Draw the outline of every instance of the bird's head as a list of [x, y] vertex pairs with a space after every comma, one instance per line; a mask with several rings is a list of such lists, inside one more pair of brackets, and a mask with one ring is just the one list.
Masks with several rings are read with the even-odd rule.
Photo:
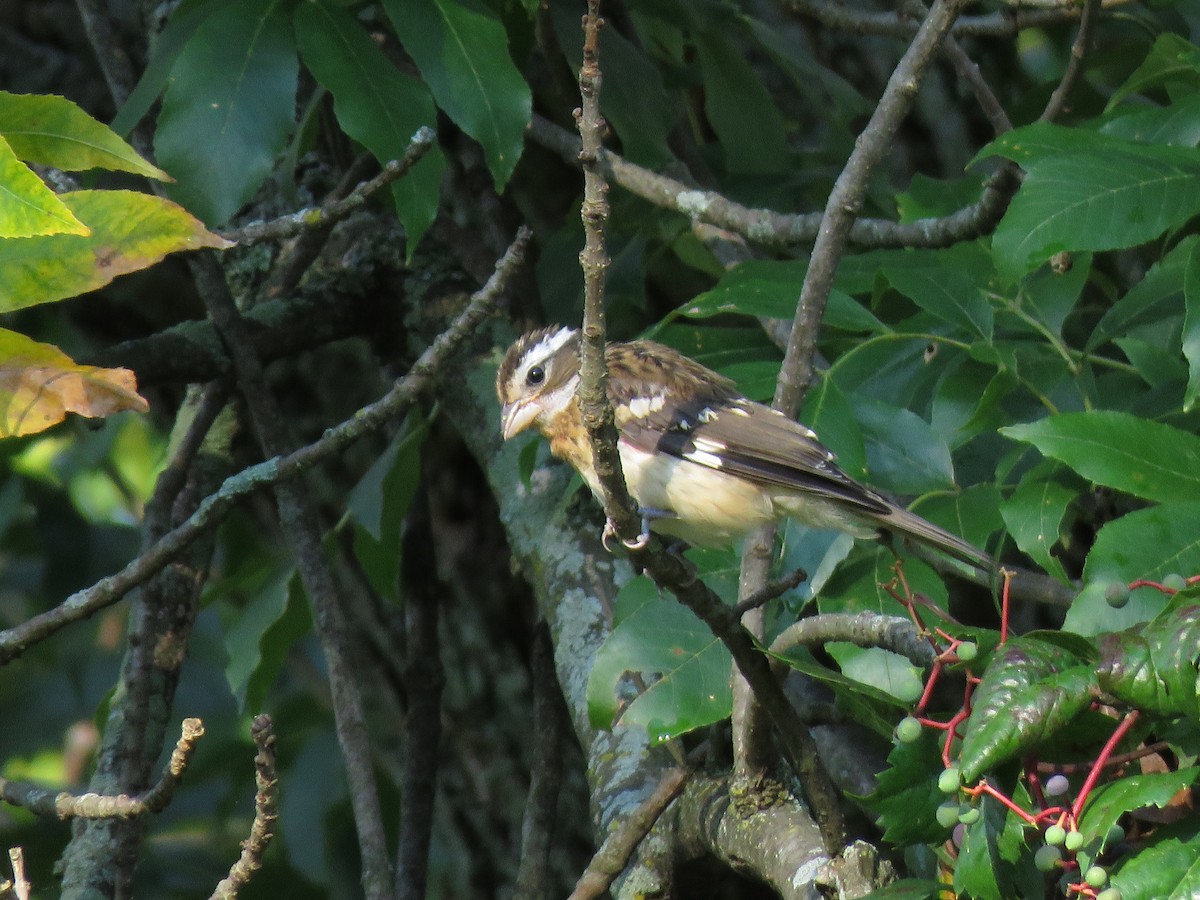
[[579, 330], [563, 326], [551, 326], [526, 333], [509, 348], [497, 374], [496, 390], [502, 408], [501, 428], [504, 439], [509, 439], [532, 425], [546, 423], [573, 402], [579, 378], [580, 356]]

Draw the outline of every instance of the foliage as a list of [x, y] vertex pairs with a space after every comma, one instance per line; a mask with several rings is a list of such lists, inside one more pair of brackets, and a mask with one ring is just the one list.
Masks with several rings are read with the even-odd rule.
[[[1024, 593], [993, 615], [988, 590], [963, 584], [961, 570], [831, 534], [788, 528], [773, 563], [776, 576], [803, 566], [809, 583], [765, 608], [765, 648], [800, 618], [840, 613], [905, 614], [918, 622], [937, 658], [929, 672], [893, 651], [841, 642], [771, 656], [826, 688], [835, 717], [885, 737], [903, 716], [921, 722], [916, 741], [897, 738], [873, 792], [857, 799], [911, 864], [879, 897], [1104, 896], [1083, 878], [1097, 868], [1123, 899], [1196, 896], [1200, 828], [1186, 801], [1200, 771], [1196, 579], [1200, 579], [1200, 234], [1200, 49], [1187, 5], [1163, 3], [1103, 13], [1071, 104], [1052, 122], [1037, 119], [1070, 60], [1079, 7], [1056, 9], [1020, 37], [960, 38], [1018, 126], [995, 135], [948, 68], [934, 67], [884, 169], [875, 172], [823, 312], [819, 367], [801, 413], [852, 476], [912, 500], [914, 510], [1015, 565], [1037, 567], [1073, 598], [1063, 616]], [[405, 360], [446, 310], [414, 284], [441, 286], [444, 272], [499, 253], [492, 238], [521, 217], [537, 224], [540, 251], [521, 315], [579, 321], [577, 147], [568, 141], [582, 52], [576, 4], [461, 0], [185, 0], [146, 34], [145, 66], [108, 128], [58, 93], [0, 93], [0, 313], [20, 313], [0, 335], [0, 449], [0, 598], [9, 630], [124, 565], [155, 539], [154, 474], [179, 451], [195, 408], [165, 389], [152, 426], [117, 418], [92, 435], [53, 426], [70, 411], [93, 417], [148, 408], [126, 369], [78, 364], [59, 346], [89, 348], [82, 309], [179, 250], [217, 249], [244, 313], [269, 298], [361, 291], [404, 305]], [[609, 315], [613, 336], [653, 335], [727, 375], [755, 399], [771, 397], [782, 355], [772, 320], [790, 321], [811, 269], [808, 248], [821, 210], [912, 29], [899, 17], [890, 36], [850, 37], [815, 3], [796, 17], [770, 5], [658, 1], [613, 8], [601, 37], [602, 107], [612, 132]], [[440, 633], [448, 649], [447, 756], [478, 761], [532, 737], [523, 648], [508, 679], [486, 669], [511, 636], [469, 644], [474, 630], [513, 626], [503, 542], [472, 548], [493, 508], [446, 424], [451, 419], [490, 480], [515, 545], [523, 503], [553, 486], [542, 450], [524, 448], [525, 480], [496, 451], [492, 411], [457, 418], [432, 405], [321, 476], [318, 502], [328, 565], [336, 567], [369, 700], [367, 728], [386, 745], [375, 759], [392, 847], [404, 719], [419, 693], [408, 621], [424, 591], [466, 606]], [[255, 506], [227, 516], [195, 584], [205, 586], [182, 681], [153, 704], [204, 715], [208, 734], [137, 875], [150, 894], [208, 892], [247, 828], [251, 771], [235, 770], [253, 714], [270, 709], [281, 732], [282, 834], [266, 859], [262, 895], [285, 883], [319, 896], [360, 877], [345, 835], [352, 813], [324, 678], [329, 626], [303, 577], [312, 560], [279, 538], [274, 513]], [[641, 578], [617, 591], [609, 636], [593, 655], [556, 598], [541, 604], [559, 642], [560, 673], [585, 750], [598, 731], [696, 750], [698, 731], [731, 715], [730, 655], [703, 623]], [[89, 633], [77, 625], [29, 652], [0, 705], [15, 718], [25, 696], [51, 696], [31, 737], [5, 745], [4, 775], [79, 786], [81, 772], [53, 747], [69, 722], [124, 728], [115, 684], [120, 624], [109, 611]], [[430, 891], [469, 897], [511, 888], [520, 815], [513, 769], [444, 776], [439, 802], [457, 790], [461, 812], [433, 821]], [[307, 280], [286, 273], [320, 215], [261, 257], [246, 223], [346, 195], [376, 165], [402, 157], [419, 127], [437, 126], [440, 141], [306, 264]], [[277, 387], [298, 439], [309, 442], [368, 402], [385, 380], [362, 345], [315, 366], [288, 358]], [[43, 880], [68, 837], [20, 811], [5, 839], [25, 843]], [[731, 553], [688, 551], [705, 582], [734, 603], [738, 561]], [[441, 398], [489, 396], [494, 358], [476, 368], [459, 358], [463, 371], [442, 374]], [[1011, 192], [1003, 217], [945, 236], [989, 192]], [[477, 840], [499, 861], [484, 875], [460, 871]], [[602, 760], [590, 759], [594, 807], [607, 816], [633, 803], [600, 801]], [[381, 319], [357, 331], [385, 355], [395, 321]], [[190, 318], [181, 301], [144, 294], [167, 324]], [[522, 558], [544, 593], [559, 559]], [[184, 843], [195, 848], [195, 881], [171, 859]], [[231, 436], [220, 455], [235, 473], [246, 451]], [[154, 178], [171, 199], [127, 185]], [[141, 321], [126, 309], [109, 317], [133, 331]], [[152, 166], [117, 134], [155, 152]], [[92, 172], [81, 187], [60, 172]]]

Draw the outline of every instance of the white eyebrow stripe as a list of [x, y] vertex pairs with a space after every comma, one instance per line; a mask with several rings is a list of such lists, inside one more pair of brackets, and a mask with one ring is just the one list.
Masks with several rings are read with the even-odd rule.
[[545, 360], [562, 348], [575, 334], [575, 329], [564, 327], [554, 333], [545, 336], [528, 350], [525, 358], [531, 362]]

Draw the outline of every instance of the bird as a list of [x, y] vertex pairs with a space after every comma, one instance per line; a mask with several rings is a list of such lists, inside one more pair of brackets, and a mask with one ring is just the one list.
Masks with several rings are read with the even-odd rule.
[[[839, 530], [858, 538], [879, 538], [881, 530], [916, 540], [976, 568], [994, 572], [997, 562], [968, 542], [931, 523], [846, 474], [812, 430], [772, 408], [744, 397], [730, 380], [668, 346], [645, 339], [606, 344], [607, 390], [619, 435], [618, 452], [629, 491], [653, 531], [703, 547], [731, 546], [759, 526], [789, 518], [809, 526]], [[581, 340], [578, 328], [554, 325], [529, 331], [509, 347], [497, 372], [496, 388], [501, 407], [501, 434], [506, 441], [532, 427], [548, 440], [552, 454], [573, 466], [598, 498], [602, 495], [576, 393], [580, 380]]]

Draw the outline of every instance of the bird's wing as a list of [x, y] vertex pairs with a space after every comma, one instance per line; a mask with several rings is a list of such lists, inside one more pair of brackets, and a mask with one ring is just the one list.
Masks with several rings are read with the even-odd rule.
[[853, 480], [836, 465], [834, 455], [821, 445], [812, 431], [772, 409], [737, 396], [700, 396], [672, 402], [632, 404], [631, 415], [618, 423], [624, 440], [642, 451], [663, 453], [749, 480], [768, 489], [794, 491], [842, 504], [867, 517], [886, 516], [896, 508], [878, 495]]

